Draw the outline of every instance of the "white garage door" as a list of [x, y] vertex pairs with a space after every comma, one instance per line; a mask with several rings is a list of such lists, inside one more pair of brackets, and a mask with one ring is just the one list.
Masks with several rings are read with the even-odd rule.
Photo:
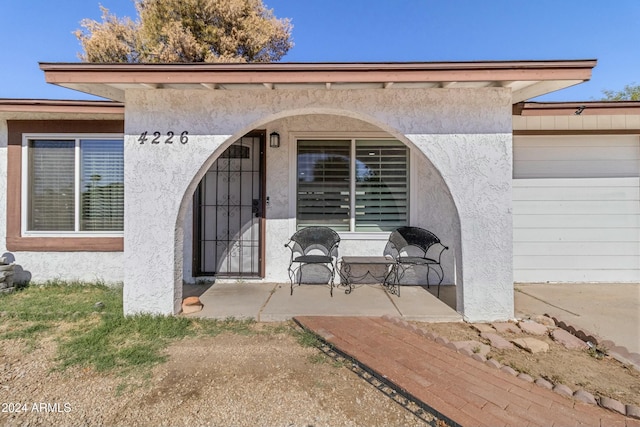
[[640, 137], [633, 135], [623, 136], [598, 135], [594, 136], [514, 136], [513, 220], [514, 224], [514, 281], [519, 282], [640, 282]]

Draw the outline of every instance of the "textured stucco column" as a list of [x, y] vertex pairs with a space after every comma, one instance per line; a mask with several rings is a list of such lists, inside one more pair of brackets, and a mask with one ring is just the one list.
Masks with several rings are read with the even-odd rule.
[[[212, 135], [206, 123], [194, 123], [175, 113], [174, 97], [162, 92], [148, 98], [128, 95], [125, 123], [125, 163], [124, 292], [124, 314], [148, 313], [169, 315], [179, 313], [182, 295], [182, 242], [184, 222], [180, 211], [187, 209], [183, 199], [193, 195], [194, 176], [203, 164], [230, 135]], [[139, 138], [145, 130], [149, 139], [141, 144]], [[152, 143], [156, 131], [161, 134], [157, 144]], [[167, 143], [167, 132], [174, 132], [175, 136]], [[180, 134], [187, 130], [186, 138], [181, 141]]]
[[[451, 135], [414, 135], [410, 137], [426, 155], [434, 160], [447, 183], [457, 206], [461, 228], [460, 233], [461, 275], [457, 297], [457, 308], [468, 321], [476, 322], [481, 321], [506, 320], [514, 317], [512, 221], [512, 197], [511, 193], [512, 173], [512, 155], [511, 134]], [[441, 157], [444, 152], [448, 153], [446, 159]]]
[[[179, 312], [181, 301], [182, 265], [181, 254], [184, 221], [178, 221], [183, 197], [194, 193], [189, 187], [197, 168], [191, 167], [195, 163], [200, 164], [227, 139], [228, 135], [203, 137], [197, 134], [189, 134], [187, 143], [160, 144], [154, 145], [149, 142], [139, 144], [139, 130], [132, 135], [128, 131], [125, 140], [125, 195], [124, 260], [124, 314], [146, 313], [161, 314], [174, 314]], [[150, 123], [148, 127], [137, 129], [162, 130], [165, 134], [168, 127]]]

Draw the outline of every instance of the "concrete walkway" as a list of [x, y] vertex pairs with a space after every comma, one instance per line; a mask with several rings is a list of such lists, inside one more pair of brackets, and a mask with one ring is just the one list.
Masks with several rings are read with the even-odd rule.
[[[400, 316], [407, 320], [431, 322], [451, 322], [462, 321], [462, 316], [422, 286], [406, 286], [402, 288], [400, 297], [389, 294], [381, 285], [357, 285], [350, 294], [345, 294], [344, 288], [334, 288], [333, 298], [327, 285], [306, 285], [295, 287], [291, 296], [289, 284], [249, 283], [217, 283], [205, 289], [200, 288], [200, 293], [197, 285], [185, 287], [184, 296], [198, 295], [204, 306], [202, 311], [189, 315], [192, 316], [222, 319], [232, 317], [239, 319], [253, 319], [264, 322], [288, 320], [296, 316]], [[432, 286], [431, 291], [437, 289]]]
[[302, 317], [294, 318], [302, 326], [316, 333], [341, 353], [355, 360], [369, 372], [374, 372], [376, 377], [383, 379], [416, 401], [421, 402], [421, 406], [448, 425], [469, 426], [640, 426], [640, 420], [629, 418], [594, 405], [589, 405], [561, 395], [461, 354], [389, 319], [364, 317]]
[[610, 284], [519, 284], [515, 286], [515, 301], [516, 317], [522, 317], [538, 314], [548, 314], [556, 317], [579, 328], [592, 333], [604, 339], [613, 341], [616, 345], [625, 347], [631, 352], [640, 354], [640, 284], [631, 284], [613, 283]]

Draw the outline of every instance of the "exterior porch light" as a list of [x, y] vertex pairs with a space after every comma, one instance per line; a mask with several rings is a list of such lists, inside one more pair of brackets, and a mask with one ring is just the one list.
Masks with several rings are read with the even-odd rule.
[[275, 131], [271, 133], [269, 137], [269, 144], [271, 148], [276, 148], [280, 147], [280, 134]]

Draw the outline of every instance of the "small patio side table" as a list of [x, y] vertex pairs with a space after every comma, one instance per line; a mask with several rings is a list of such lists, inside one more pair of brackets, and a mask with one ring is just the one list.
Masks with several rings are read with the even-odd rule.
[[[394, 258], [382, 256], [342, 256], [340, 263], [340, 267], [338, 271], [346, 287], [345, 294], [350, 294], [353, 289], [354, 282], [362, 280], [368, 276], [380, 283], [392, 293], [399, 295], [399, 292], [396, 291], [396, 287], [399, 288], [396, 284], [388, 281], [396, 270], [396, 262]], [[366, 268], [364, 274], [354, 275], [351, 268], [355, 266], [362, 266]], [[377, 275], [371, 270], [378, 266], [385, 266], [385, 272], [381, 275]]]

